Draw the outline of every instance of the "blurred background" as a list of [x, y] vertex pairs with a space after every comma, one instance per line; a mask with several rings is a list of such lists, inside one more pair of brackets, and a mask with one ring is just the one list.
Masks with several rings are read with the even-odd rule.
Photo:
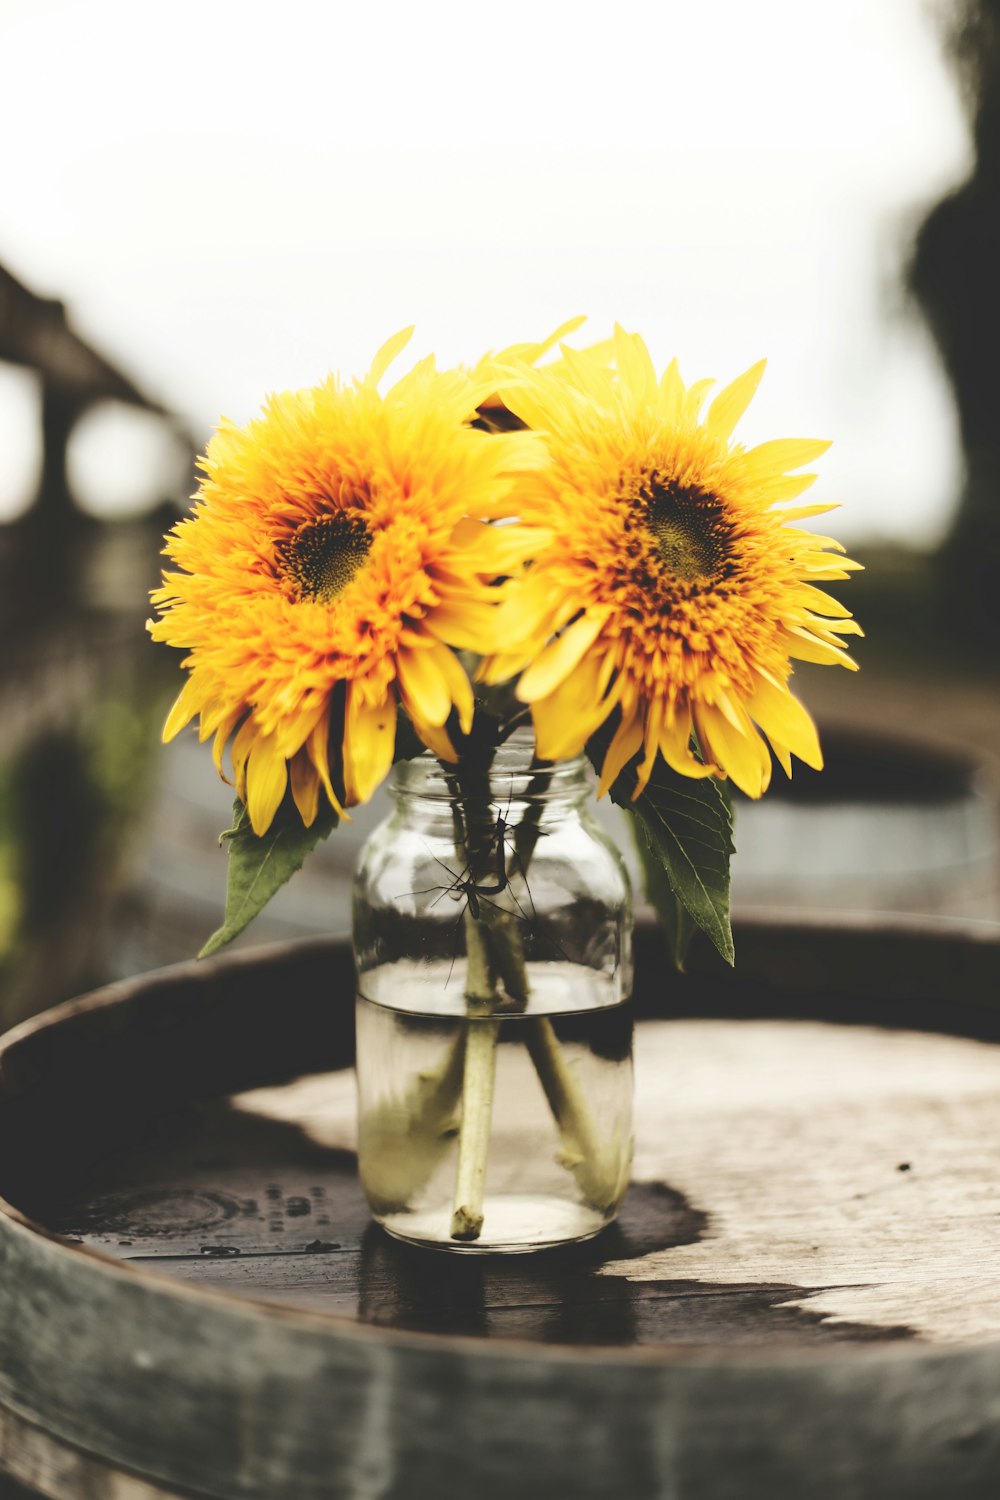
[[[828, 525], [867, 566], [845, 595], [867, 630], [857, 675], [803, 665], [797, 687], [824, 729], [829, 766], [738, 810], [736, 908], [903, 915], [919, 921], [1000, 922], [994, 751], [1000, 741], [1000, 367], [1000, 4], [995, 0], [847, 0], [823, 8], [788, 0], [618, 3], [611, 17], [563, 4], [474, 9], [448, 1], [404, 10], [288, 1], [266, 18], [252, 6], [181, 0], [155, 12], [117, 0], [0, 0], [0, 624], [0, 1026], [102, 980], [192, 955], [221, 917], [230, 795], [191, 733], [162, 748], [159, 725], [181, 681], [177, 658], [143, 633], [164, 532], [189, 503], [197, 453], [221, 414], [247, 421], [269, 391], [363, 371], [385, 336], [415, 321], [413, 354], [463, 362], [586, 311], [595, 340], [617, 320], [644, 333], [659, 366], [677, 353], [684, 376], [729, 379], [766, 353], [769, 375], [739, 435], [833, 437], [816, 495], [843, 505]], [[378, 806], [335, 835], [248, 934], [246, 941], [348, 930], [350, 864]]]

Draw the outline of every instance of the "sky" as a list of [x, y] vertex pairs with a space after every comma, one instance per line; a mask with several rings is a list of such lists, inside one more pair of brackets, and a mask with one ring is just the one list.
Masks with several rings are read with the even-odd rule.
[[[844, 0], [824, 6], [793, 0], [617, 0], [613, 6], [551, 0], [479, 8], [444, 0], [411, 5], [189, 0], [151, 8], [117, 0], [1, 0], [0, 260], [41, 293], [65, 299], [78, 328], [204, 438], [220, 415], [248, 421], [269, 391], [362, 372], [389, 333], [416, 322], [407, 362], [433, 349], [442, 363], [473, 362], [485, 349], [541, 335], [572, 314], [586, 313], [595, 340], [618, 321], [643, 333], [659, 366], [677, 354], [684, 377], [728, 380], [765, 354], [769, 373], [737, 435], [748, 443], [779, 435], [833, 438], [816, 497], [839, 501], [838, 535], [933, 542], [945, 529], [961, 476], [953, 403], [930, 340], [900, 287], [911, 234], [928, 207], [970, 170], [968, 130], [941, 49], [943, 5], [921, 0]], [[97, 414], [75, 444], [74, 466], [94, 510], [123, 511], [135, 499], [161, 437], [117, 413]], [[28, 492], [37, 392], [25, 376], [0, 368], [0, 518]]]

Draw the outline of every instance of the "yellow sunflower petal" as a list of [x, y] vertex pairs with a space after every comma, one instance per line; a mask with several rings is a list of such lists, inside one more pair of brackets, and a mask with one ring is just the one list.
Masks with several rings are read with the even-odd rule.
[[[809, 518], [824, 514], [839, 507], [833, 503], [806, 505], [779, 511], [782, 522]], [[808, 485], [802, 485], [804, 489], [815, 482], [818, 476], [814, 474], [797, 477], [808, 481]], [[795, 495], [802, 492], [800, 489], [795, 491]], [[793, 476], [790, 482], [797, 482]], [[794, 496], [789, 496], [781, 498], [794, 498]]]
[[628, 334], [617, 322], [614, 326], [614, 342], [616, 362], [623, 385], [629, 392], [637, 407], [647, 405], [653, 400], [657, 387], [657, 380], [653, 364], [644, 341], [636, 334]]
[[492, 525], [467, 517], [456, 530], [451, 541], [460, 551], [460, 564], [466, 574], [470, 572], [495, 576], [512, 573], [535, 553], [541, 550], [552, 541], [552, 533], [541, 528], [519, 525]]
[[590, 736], [608, 716], [615, 704], [614, 698], [602, 696], [602, 680], [605, 664], [601, 656], [593, 655], [584, 660], [573, 674], [562, 682], [547, 698], [535, 701], [531, 706], [536, 735], [536, 751], [540, 759], [557, 760], [569, 758], [581, 752]]
[[599, 799], [606, 795], [617, 779], [623, 768], [637, 753], [643, 742], [644, 727], [638, 713], [629, 718], [623, 718], [607, 750], [601, 771], [597, 795]]
[[240, 715], [240, 709], [234, 709], [224, 702], [216, 700], [215, 702], [207, 701], [200, 713], [198, 733], [199, 743], [203, 743], [215, 735], [221, 725]]
[[346, 812], [333, 788], [329, 764], [329, 715], [324, 715], [315, 726], [308, 738], [306, 745], [307, 754], [319, 777], [331, 805], [340, 817], [350, 821]]
[[852, 618], [827, 621], [827, 628], [837, 635], [853, 635], [864, 638], [865, 632], [858, 622]]
[[243, 710], [236, 709], [218, 725], [215, 735], [213, 746], [213, 761], [217, 771], [224, 780], [229, 780], [225, 776], [223, 766], [224, 753], [227, 742], [241, 719]]
[[414, 332], [413, 324], [389, 338], [378, 350], [372, 362], [367, 378], [368, 384], [377, 385], [393, 361], [409, 342]]
[[421, 721], [413, 720], [414, 728], [422, 742], [440, 759], [452, 764], [457, 763], [459, 758], [458, 753], [446, 731], [442, 728], [438, 728]]
[[317, 817], [319, 806], [320, 778], [309, 757], [307, 750], [303, 747], [289, 763], [289, 779], [294, 801], [305, 827], [311, 827]]
[[411, 716], [436, 728], [443, 727], [451, 710], [452, 698], [439, 666], [439, 659], [431, 648], [402, 649], [397, 653], [396, 662], [400, 690], [404, 704]]
[[797, 591], [797, 596], [810, 609], [822, 615], [843, 618], [849, 617], [850, 612], [840, 601], [808, 584], [803, 583]]
[[525, 641], [531, 641], [538, 650], [579, 612], [579, 600], [555, 589], [550, 574], [533, 569], [513, 581], [497, 611], [492, 627], [494, 632], [494, 647], [498, 641], [506, 654], [513, 652]]
[[502, 388], [503, 400], [508, 409], [531, 429], [537, 432], [546, 432], [550, 422], [550, 409], [537, 387], [529, 379], [530, 374], [525, 367], [521, 379], [505, 383]]
[[691, 710], [689, 706], [676, 712], [672, 719], [668, 717], [660, 731], [659, 744], [661, 753], [669, 766], [678, 773], [693, 779], [699, 779], [715, 774], [717, 768], [710, 763], [699, 761], [692, 752], [690, 744], [692, 721]]
[[484, 355], [470, 372], [470, 379], [476, 382], [489, 380], [497, 368], [519, 363], [530, 366], [535, 364], [561, 341], [579, 329], [586, 321], [586, 315], [578, 315], [565, 321], [543, 340], [517, 343], [496, 352]]
[[632, 795], [632, 800], [637, 800], [645, 789], [652, 774], [659, 750], [660, 733], [663, 725], [665, 714], [665, 705], [661, 699], [657, 698], [650, 703], [647, 713], [644, 734], [645, 754], [637, 769], [637, 784]]
[[475, 707], [475, 700], [472, 687], [464, 668], [452, 652], [443, 646], [436, 649], [435, 662], [445, 683], [458, 716], [460, 728], [463, 734], [468, 734], [471, 730]]
[[241, 725], [234, 739], [231, 751], [231, 757], [234, 774], [234, 783], [237, 794], [242, 801], [246, 803], [246, 768], [248, 759], [260, 732], [251, 717], [247, 717]]
[[560, 324], [551, 334], [541, 341], [511, 346], [497, 355], [497, 360], [502, 363], [511, 359], [518, 359], [529, 365], [533, 365], [563, 340], [579, 329], [586, 321], [586, 315], [577, 315]]
[[442, 642], [461, 650], [469, 650], [485, 654], [494, 647], [498, 638], [497, 621], [498, 604], [469, 602], [464, 604], [443, 603], [429, 613], [424, 622], [427, 631]]
[[858, 671], [858, 666], [844, 649], [825, 643], [803, 628], [793, 626], [789, 628], [786, 649], [791, 658], [819, 664], [834, 664], [841, 665], [852, 671]]
[[686, 420], [693, 424], [697, 422], [705, 397], [715, 382], [714, 378], [706, 378], [695, 382], [688, 387], [684, 402], [684, 412]]
[[193, 675], [185, 682], [166, 719], [162, 732], [163, 743], [168, 743], [181, 731], [200, 710], [202, 703], [202, 691], [200, 682]]
[[496, 685], [507, 682], [518, 675], [531, 661], [534, 653], [534, 645], [530, 645], [515, 653], [498, 653], [482, 658], [476, 670], [476, 681], [489, 685]]
[[777, 477], [812, 462], [828, 450], [831, 445], [828, 440], [780, 439], [766, 442], [754, 447], [741, 457], [741, 466], [748, 475], [758, 478]]
[[766, 360], [761, 360], [732, 382], [719, 393], [710, 405], [705, 422], [706, 429], [714, 436], [727, 441], [745, 412], [758, 388], [766, 367]]
[[695, 723], [706, 756], [747, 795], [755, 799], [761, 796], [770, 781], [770, 757], [766, 747], [748, 719], [745, 732], [735, 729], [719, 710], [707, 704], [697, 704], [694, 710]]
[[345, 729], [343, 747], [344, 778], [347, 801], [351, 804], [366, 803], [388, 774], [393, 762], [397, 715], [395, 699], [390, 692], [382, 704], [373, 706], [366, 702], [362, 693], [352, 684], [348, 689], [345, 713]]
[[559, 636], [544, 649], [519, 680], [515, 694], [521, 702], [531, 703], [547, 695], [575, 669], [580, 660], [593, 644], [603, 627], [607, 614], [605, 610], [585, 615], [565, 628]]
[[754, 693], [745, 702], [749, 714], [764, 731], [773, 744], [779, 742], [812, 768], [818, 770], [822, 769], [823, 759], [816, 727], [805, 708], [787, 689], [778, 689], [770, 681], [758, 676]]
[[274, 737], [257, 734], [246, 764], [246, 805], [254, 833], [259, 836], [267, 832], [284, 796], [288, 779], [286, 761]]
[[576, 351], [564, 345], [561, 351], [561, 364], [564, 382], [585, 400], [606, 400], [612, 398], [615, 387], [613, 375], [605, 359], [591, 351]]
[[680, 376], [678, 362], [675, 357], [666, 368], [660, 382], [660, 398], [663, 422], [670, 427], [674, 427], [679, 418], [686, 389]]

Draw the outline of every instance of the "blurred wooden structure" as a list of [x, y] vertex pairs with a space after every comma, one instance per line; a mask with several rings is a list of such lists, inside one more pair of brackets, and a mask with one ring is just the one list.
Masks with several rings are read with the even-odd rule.
[[73, 329], [63, 302], [38, 296], [0, 264], [0, 360], [38, 371], [42, 386], [43, 468], [35, 508], [37, 519], [63, 521], [72, 511], [72, 500], [66, 478], [66, 448], [71, 430], [82, 413], [98, 400], [113, 399], [172, 420], [171, 414], [85, 341]]

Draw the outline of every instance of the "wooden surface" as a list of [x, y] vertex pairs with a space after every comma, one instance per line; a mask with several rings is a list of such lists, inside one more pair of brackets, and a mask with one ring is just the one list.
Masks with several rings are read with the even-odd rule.
[[[0, 1044], [0, 1187], [11, 1205], [0, 1216], [0, 1446], [10, 1473], [50, 1496], [240, 1496], [497, 1495], [749, 1496], [996, 1495], [1000, 1486], [1000, 1275], [1000, 1070], [997, 939], [986, 933], [819, 931], [746, 929], [737, 981], [706, 969], [660, 993], [640, 985], [636, 1175], [619, 1224], [587, 1246], [520, 1259], [469, 1259], [401, 1247], [370, 1224], [355, 1178], [347, 951], [324, 945], [176, 970], [71, 1007]], [[661, 974], [648, 933], [639, 937], [640, 976]], [[918, 1018], [935, 1033], [885, 1024]]]
[[389, 1327], [571, 1343], [809, 1343], [916, 1337], [939, 1342], [1000, 1340], [1000, 1048], [982, 1042], [812, 1022], [644, 1021], [637, 1033], [638, 1110], [635, 1180], [617, 1227], [597, 1240], [564, 1254], [471, 1261], [405, 1248], [372, 1226], [356, 1177], [353, 1076], [345, 1072], [317, 1075], [154, 1119], [120, 1151], [30, 1203], [33, 1216], [57, 1232], [116, 1258], [197, 1284]]

